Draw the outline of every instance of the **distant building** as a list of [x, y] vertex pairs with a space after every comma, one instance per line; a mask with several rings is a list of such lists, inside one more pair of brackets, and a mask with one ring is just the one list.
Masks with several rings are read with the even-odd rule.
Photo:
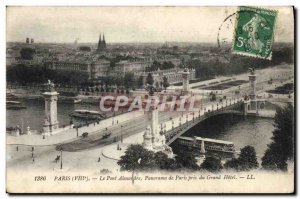
[[110, 66], [110, 62], [109, 61], [101, 60], [99, 61], [93, 62], [81, 61], [83, 62], [61, 61], [49, 62], [45, 63], [46, 68], [58, 71], [78, 71], [84, 73], [86, 73], [88, 75], [89, 79], [95, 79], [93, 78], [103, 77], [107, 75], [108, 70]]
[[104, 33], [103, 36], [103, 41], [101, 38], [101, 33], [100, 35], [97, 48], [97, 52], [101, 52], [105, 50], [106, 48], [106, 43]]
[[[146, 59], [134, 59], [138, 61], [135, 61], [123, 60], [115, 64], [115, 67], [110, 72], [110, 74], [115, 75], [119, 75], [123, 76], [128, 72], [134, 73], [134, 75], [139, 76], [143, 75], [145, 72], [147, 68], [151, 67], [152, 63], [153, 65], [153, 60], [148, 58], [144, 58]], [[156, 59], [154, 60], [160, 63], [167, 62], [172, 62], [176, 68], [179, 66], [180, 62], [180, 60], [175, 58], [166, 58], [162, 59]], [[167, 70], [162, 70], [165, 71], [169, 71]]]
[[[159, 70], [152, 72], [146, 72], [140, 76], [144, 77], [143, 78], [143, 82], [145, 86], [146, 82], [146, 79], [148, 75], [148, 73], [151, 73], [153, 77], [154, 81], [154, 85], [156, 85], [158, 81], [158, 85], [161, 86], [164, 77], [166, 77], [168, 81], [169, 84], [173, 84], [182, 82], [183, 80], [182, 73], [183, 69], [175, 68], [173, 69], [163, 70]], [[195, 70], [193, 69], [190, 70], [189, 80], [193, 80], [196, 79], [195, 76]]]
[[126, 73], [129, 72], [136, 74], [140, 74], [144, 72], [146, 68], [147, 67], [152, 66], [150, 65], [154, 62], [150, 61], [130, 61], [124, 60], [115, 64], [115, 67], [110, 72], [111, 75], [116, 75], [125, 76]]
[[93, 62], [91, 65], [91, 69], [93, 70], [92, 73], [93, 78], [95, 78], [104, 77], [108, 75], [110, 67], [110, 62], [106, 60], [100, 60]]

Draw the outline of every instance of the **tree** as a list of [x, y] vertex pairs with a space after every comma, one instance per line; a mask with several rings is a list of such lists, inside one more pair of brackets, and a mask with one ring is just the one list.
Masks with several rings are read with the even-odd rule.
[[238, 171], [240, 171], [240, 163], [238, 159], [236, 158], [232, 158], [234, 159], [229, 160], [224, 164], [224, 168], [227, 169], [232, 169]]
[[165, 70], [170, 69], [175, 67], [173, 63], [170, 61], [166, 62], [162, 62], [164, 63], [159, 67], [161, 70]]
[[137, 80], [137, 86], [141, 88], [142, 87], [144, 83], [143, 82], [143, 76], [139, 76]]
[[221, 163], [221, 159], [217, 157], [206, 157], [202, 164], [201, 163], [200, 168], [211, 172], [218, 172], [222, 170], [223, 168]]
[[[125, 170], [130, 171], [139, 170], [141, 171], [158, 169], [165, 170], [178, 170], [176, 169], [181, 168], [178, 164], [178, 162], [171, 158], [170, 158], [164, 153], [160, 151], [155, 153], [146, 149], [141, 145], [137, 144], [133, 145], [130, 145], [125, 152], [125, 155], [121, 156], [120, 160], [116, 163], [121, 166], [121, 170]], [[192, 157], [188, 155], [189, 159]]]
[[179, 168], [184, 168], [194, 170], [198, 170], [199, 168], [198, 164], [197, 166], [197, 161], [192, 153], [186, 152], [181, 150], [181, 151], [178, 152], [175, 158], [176, 163], [177, 163]]
[[130, 72], [126, 72], [128, 73], [125, 73], [124, 80], [124, 85], [126, 89], [131, 88], [132, 88], [136, 85], [135, 84], [134, 74]]
[[154, 61], [151, 66], [146, 68], [147, 73], [148, 72], [157, 71], [161, 66], [160, 62], [156, 61]]
[[148, 170], [152, 169], [157, 168], [156, 162], [154, 158], [154, 153], [148, 150], [144, 149], [142, 145], [136, 144], [132, 145], [130, 145], [125, 152], [125, 155], [121, 156], [120, 160], [116, 163], [121, 166], [121, 170], [133, 171], [134, 170]]
[[258, 168], [259, 165], [257, 160], [256, 153], [254, 147], [248, 145], [241, 149], [241, 152], [238, 158], [233, 158], [233, 159], [228, 161], [224, 164], [224, 168], [229, 169], [233, 169], [237, 171], [249, 171], [249, 170]]
[[165, 91], [168, 86], [169, 88], [169, 85], [168, 80], [166, 76], [164, 76], [163, 79], [163, 86], [165, 89]]
[[258, 168], [259, 165], [257, 159], [256, 155], [256, 151], [255, 151], [254, 147], [250, 146], [245, 146], [245, 147], [241, 149], [241, 152], [239, 156], [238, 160], [241, 166], [241, 170], [246, 171], [244, 170], [249, 170]]
[[273, 131], [273, 135], [271, 139], [273, 141], [268, 146], [268, 148], [265, 153], [262, 159], [262, 167], [265, 169], [278, 170], [276, 169], [283, 170], [287, 170], [287, 161], [293, 159], [294, 157], [294, 107], [289, 103], [285, 108], [281, 108], [277, 109], [274, 121], [275, 130]]
[[157, 164], [159, 168], [165, 170], [173, 170], [177, 168], [176, 163], [173, 159], [168, 158], [168, 156], [164, 153], [160, 151], [158, 152], [156, 152], [154, 157], [156, 162], [156, 166]]
[[154, 82], [154, 81], [153, 77], [151, 73], [148, 73], [147, 80], [146, 78], [146, 83], [152, 86]]

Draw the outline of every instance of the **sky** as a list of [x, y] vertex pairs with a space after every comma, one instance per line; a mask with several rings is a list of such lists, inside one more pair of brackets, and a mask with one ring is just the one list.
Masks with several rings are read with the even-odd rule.
[[[66, 43], [73, 42], [79, 37], [79, 42], [86, 43], [94, 43], [98, 42], [100, 33], [105, 33], [106, 43], [136, 42], [217, 42], [218, 30], [227, 16], [236, 12], [237, 7], [7, 7], [6, 30], [6, 38], [8, 42], [25, 42], [25, 37], [34, 38], [35, 42], [42, 43], [49, 42]], [[271, 9], [278, 10], [278, 13], [275, 36], [275, 41], [284, 42], [293, 42], [294, 36], [294, 29], [293, 12], [292, 7], [271, 7]], [[235, 17], [232, 17], [233, 24], [226, 25], [228, 31], [221, 29], [221, 36], [230, 39], [233, 34]]]

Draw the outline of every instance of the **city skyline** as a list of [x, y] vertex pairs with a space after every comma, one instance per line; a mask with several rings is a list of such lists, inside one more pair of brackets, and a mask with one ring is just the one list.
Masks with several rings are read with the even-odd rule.
[[[7, 42], [24, 42], [26, 37], [34, 38], [36, 43], [72, 43], [79, 37], [78, 43], [98, 43], [99, 34], [105, 33], [107, 43], [149, 43], [176, 42], [217, 43], [218, 30], [225, 18], [231, 14], [236, 12], [236, 7], [133, 7], [33, 7], [7, 7]], [[293, 29], [285, 27], [293, 27], [293, 13], [292, 8], [278, 8], [278, 24], [275, 34], [275, 41], [280, 42], [294, 42]], [[231, 31], [225, 31], [225, 37], [229, 39], [232, 38]], [[233, 29], [234, 20], [232, 26], [228, 29]]]

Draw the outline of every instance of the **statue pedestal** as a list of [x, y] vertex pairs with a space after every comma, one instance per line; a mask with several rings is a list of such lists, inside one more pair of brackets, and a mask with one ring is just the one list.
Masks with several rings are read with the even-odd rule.
[[56, 133], [53, 133], [59, 129], [58, 123], [54, 124], [45, 123], [43, 126], [43, 135], [48, 136], [50, 136]]

